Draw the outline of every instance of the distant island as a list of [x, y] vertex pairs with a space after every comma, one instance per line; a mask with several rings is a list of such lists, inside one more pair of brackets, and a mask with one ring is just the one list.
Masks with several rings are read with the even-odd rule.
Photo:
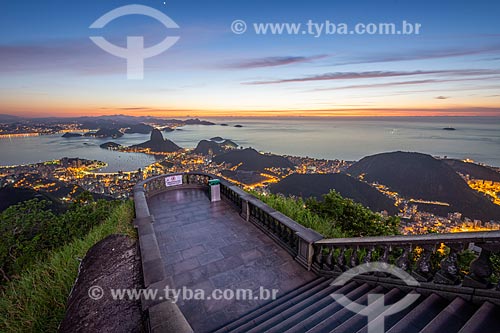
[[100, 148], [105, 149], [114, 150], [118, 150], [122, 148], [123, 146], [114, 142], [108, 142], [103, 144], [102, 145], [101, 143]]
[[111, 137], [112, 138], [118, 138], [123, 136], [124, 134], [121, 132], [116, 128], [102, 128], [95, 132], [89, 132], [84, 134], [84, 136], [88, 137], [105, 138]]
[[188, 125], [209, 125], [207, 126], [215, 125], [215, 123], [209, 121], [201, 120], [197, 118], [193, 119], [189, 119], [184, 121], [185, 124]]
[[444, 127], [443, 130], [450, 131], [455, 131], [456, 129], [457, 128], [449, 127]]
[[83, 135], [79, 133], [74, 133], [68, 132], [61, 136], [64, 138], [69, 138], [82, 137]]

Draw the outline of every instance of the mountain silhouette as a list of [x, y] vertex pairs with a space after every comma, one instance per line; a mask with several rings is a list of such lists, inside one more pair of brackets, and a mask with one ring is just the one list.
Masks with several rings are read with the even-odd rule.
[[151, 152], [173, 152], [183, 149], [178, 146], [173, 142], [167, 139], [164, 139], [162, 133], [157, 129], [152, 129], [150, 140], [140, 144], [131, 146], [131, 148], [137, 148], [150, 149]]
[[430, 211], [439, 215], [445, 215], [450, 212], [461, 212], [466, 217], [488, 221], [492, 219], [500, 221], [500, 207], [494, 204], [486, 197], [470, 188], [464, 180], [456, 173], [454, 169], [442, 160], [438, 160], [429, 155], [418, 153], [401, 151], [385, 153], [365, 157], [350, 167], [347, 172], [354, 176], [364, 175], [364, 179], [369, 182], [377, 182], [386, 186], [408, 199], [421, 199], [431, 201], [447, 202], [450, 206], [426, 205], [424, 210]]

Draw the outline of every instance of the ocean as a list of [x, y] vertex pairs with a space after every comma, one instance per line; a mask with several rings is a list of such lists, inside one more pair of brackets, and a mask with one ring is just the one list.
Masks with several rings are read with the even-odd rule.
[[[164, 137], [173, 141], [181, 147], [194, 148], [199, 141], [217, 136], [229, 139], [244, 147], [252, 147], [260, 151], [289, 155], [306, 156], [318, 158], [354, 161], [368, 155], [391, 151], [413, 151], [461, 159], [467, 158], [493, 166], [500, 166], [500, 118], [488, 117], [418, 117], [388, 118], [219, 118], [207, 119], [219, 124], [215, 126], [189, 125], [169, 133], [164, 133]], [[136, 170], [155, 161], [155, 157], [137, 153], [123, 153], [99, 149], [100, 144], [111, 141], [124, 145], [131, 145], [143, 142], [149, 139], [149, 135], [135, 134], [126, 134], [120, 139], [72, 138], [62, 138], [60, 134], [35, 137], [21, 137], [0, 139], [0, 166], [32, 163], [64, 157], [76, 157], [101, 160], [109, 164], [102, 170], [107, 172]], [[455, 131], [442, 130], [446, 127], [454, 127]], [[237, 123], [244, 127], [236, 128]], [[220, 126], [222, 122], [229, 126]]]

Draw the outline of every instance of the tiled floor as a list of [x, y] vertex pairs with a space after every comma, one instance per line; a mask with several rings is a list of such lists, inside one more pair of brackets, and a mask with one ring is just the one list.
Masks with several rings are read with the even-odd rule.
[[[292, 257], [255, 226], [241, 218], [234, 208], [225, 202], [210, 203], [206, 191], [189, 189], [183, 189], [178, 191], [166, 192], [154, 197], [149, 200], [150, 211], [155, 217], [154, 227], [167, 273], [174, 288], [180, 289], [184, 286], [193, 289], [203, 289], [209, 296], [214, 289], [233, 289], [239, 288], [256, 290], [253, 295], [258, 295], [260, 287], [279, 290], [278, 296], [291, 290], [315, 278], [313, 274], [308, 272], [292, 259]], [[179, 301], [178, 305], [195, 332], [207, 332], [236, 319], [270, 300], [193, 300]]]

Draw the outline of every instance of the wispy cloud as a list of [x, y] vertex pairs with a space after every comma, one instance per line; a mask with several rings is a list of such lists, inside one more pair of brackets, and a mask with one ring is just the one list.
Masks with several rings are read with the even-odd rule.
[[467, 76], [490, 75], [500, 74], [500, 71], [494, 70], [472, 69], [468, 69], [464, 70], [430, 70], [408, 71], [379, 71], [357, 72], [338, 72], [328, 73], [310, 76], [299, 77], [286, 79], [282, 79], [263, 81], [255, 81], [242, 83], [249, 85], [256, 85], [277, 84], [316, 81], [350, 80], [365, 79], [374, 79], [409, 76], [430, 75], [454, 75]]
[[390, 62], [409, 61], [457, 57], [500, 53], [500, 44], [496, 44], [481, 47], [469, 48], [460, 47], [444, 49], [424, 50], [425, 49], [417, 50], [412, 50], [404, 53], [396, 54], [393, 52], [385, 54], [377, 54], [360, 57], [356, 57], [351, 60], [337, 62], [335, 65], [361, 64], [368, 63], [381, 63]]
[[221, 68], [234, 69], [247, 69], [269, 67], [285, 66], [286, 65], [311, 62], [318, 60], [323, 59], [328, 57], [328, 55], [315, 55], [313, 56], [287, 56], [267, 57], [243, 60], [238, 62], [227, 64], [222, 65]]
[[434, 98], [440, 100], [445, 100], [451, 98], [447, 96], [438, 96]]
[[[393, 87], [402, 87], [416, 85], [423, 85], [456, 82], [481, 81], [485, 81], [486, 79], [483, 75], [478, 77], [472, 77], [445, 79], [428, 79], [420, 80], [400, 81], [380, 83], [360, 84], [340, 86], [331, 88], [316, 88], [307, 91], [331, 91], [338, 90], [361, 89], [365, 89]], [[491, 76], [487, 78], [490, 79], [500, 80], [500, 76]]]
[[114, 73], [119, 72], [123, 64], [120, 60], [107, 54], [94, 45], [88, 38], [75, 40], [57, 41], [47, 41], [43, 43], [36, 44], [16, 45], [0, 45], [0, 72], [6, 73], [15, 72], [40, 72], [47, 71], [60, 72], [62, 71], [83, 74], [97, 74]]
[[104, 110], [119, 110], [128, 111], [145, 110], [153, 110], [152, 108], [148, 107], [102, 107], [99, 109]]

